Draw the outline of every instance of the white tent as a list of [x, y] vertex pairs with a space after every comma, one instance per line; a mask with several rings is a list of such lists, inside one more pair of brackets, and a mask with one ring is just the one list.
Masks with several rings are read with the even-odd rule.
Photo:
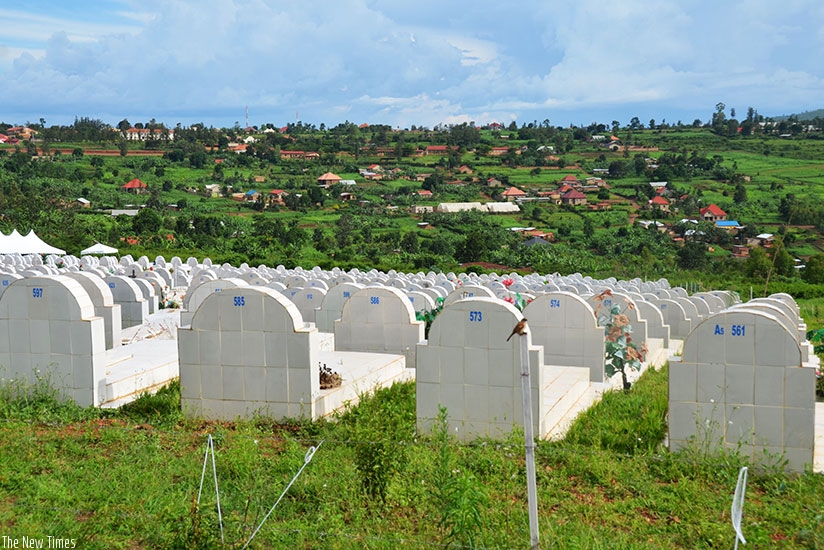
[[51, 254], [64, 255], [65, 251], [47, 244], [38, 237], [32, 229], [26, 236], [20, 235], [15, 228], [10, 235], [5, 235], [0, 232], [0, 254]]
[[97, 255], [116, 254], [119, 249], [112, 247], [99, 243], [95, 243], [95, 244], [81, 251], [80, 255]]

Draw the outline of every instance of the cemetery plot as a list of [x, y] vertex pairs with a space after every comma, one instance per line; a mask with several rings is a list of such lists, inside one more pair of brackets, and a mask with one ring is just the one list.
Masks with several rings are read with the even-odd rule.
[[[210, 295], [203, 301], [192, 319], [191, 326], [178, 331], [181, 391], [184, 410], [207, 418], [226, 419], [262, 414], [278, 418], [319, 418], [350, 402], [356, 402], [360, 394], [408, 377], [403, 356], [380, 354], [321, 352], [321, 334], [312, 326], [306, 326], [296, 306], [278, 292], [267, 287], [232, 287]], [[322, 390], [319, 384], [324, 364], [341, 376], [341, 386]]]
[[670, 365], [669, 397], [670, 403], [669, 442], [672, 451], [685, 447], [693, 436], [712, 448], [721, 445], [738, 449], [754, 461], [786, 458], [788, 470], [801, 472], [813, 461], [815, 397], [814, 392], [815, 369], [802, 366], [800, 345], [795, 334], [774, 316], [755, 309], [735, 308], [713, 315], [700, 324], [685, 340], [682, 362], [672, 361]]

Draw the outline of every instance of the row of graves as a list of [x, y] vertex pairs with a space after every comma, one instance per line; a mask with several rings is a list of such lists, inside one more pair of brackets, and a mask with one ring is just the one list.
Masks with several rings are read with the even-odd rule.
[[[189, 414], [227, 420], [256, 415], [318, 419], [357, 401], [359, 396], [401, 380], [416, 380], [418, 429], [427, 433], [445, 406], [452, 433], [466, 441], [481, 437], [501, 438], [523, 421], [521, 386], [521, 345], [526, 345], [530, 372], [533, 430], [542, 438], [560, 437], [576, 414], [596, 401], [605, 390], [622, 386], [621, 376], [604, 367], [610, 344], [631, 342], [641, 368], [629, 373], [631, 382], [646, 368], [670, 362], [669, 446], [675, 451], [704, 436], [710, 445], [735, 447], [752, 458], [784, 456], [790, 470], [801, 471], [815, 460], [815, 357], [794, 299], [782, 294], [742, 303], [734, 293], [719, 291], [692, 294], [660, 281], [593, 279], [579, 275], [413, 274], [270, 267], [215, 265], [209, 260], [149, 258], [0, 256], [0, 364], [6, 367], [5, 378], [35, 379], [47, 372], [52, 383], [81, 405], [117, 407], [180, 376], [183, 409]], [[422, 314], [442, 307], [427, 333]], [[523, 318], [528, 319], [525, 334], [512, 336], [513, 327]], [[176, 296], [182, 296], [181, 309], [162, 309]]]

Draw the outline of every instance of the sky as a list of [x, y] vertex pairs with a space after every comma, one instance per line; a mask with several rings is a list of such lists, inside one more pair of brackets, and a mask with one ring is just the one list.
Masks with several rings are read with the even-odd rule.
[[824, 3], [820, 0], [520, 0], [516, 2], [470, 0], [39, 0], [26, 3], [0, 2], [0, 121], [18, 124], [45, 119], [47, 125], [71, 123], [76, 117], [98, 118], [114, 126], [122, 120], [222, 127], [247, 124], [261, 126], [299, 121], [331, 127], [343, 122], [385, 124], [400, 128], [471, 122], [475, 124], [549, 122], [555, 126], [627, 123], [634, 117], [673, 124], [709, 120], [719, 101], [743, 119], [749, 107], [768, 117], [824, 108]]

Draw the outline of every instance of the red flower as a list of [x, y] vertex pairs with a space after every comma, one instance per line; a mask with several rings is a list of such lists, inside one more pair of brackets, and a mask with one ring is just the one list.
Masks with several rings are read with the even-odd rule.
[[515, 281], [511, 278], [506, 278], [502, 280], [502, 284], [507, 288], [509, 288], [514, 282]]
[[514, 300], [511, 296], [507, 296], [503, 298], [504, 301], [509, 303], [514, 304]]

